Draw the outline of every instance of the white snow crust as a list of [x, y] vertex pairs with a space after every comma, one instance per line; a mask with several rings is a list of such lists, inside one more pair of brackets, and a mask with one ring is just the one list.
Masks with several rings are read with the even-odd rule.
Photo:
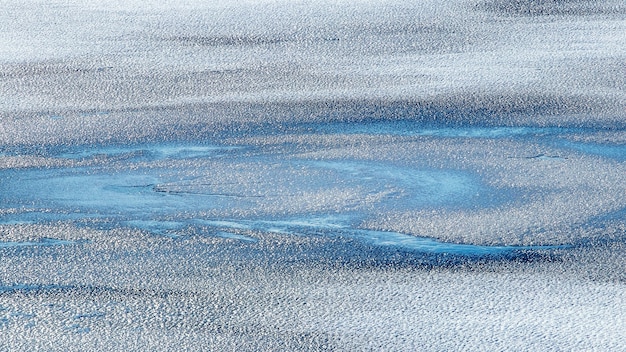
[[177, 1], [7, 0], [0, 3], [0, 351], [228, 351], [369, 351], [556, 351], [626, 351], [626, 5], [621, 1], [450, 0], [446, 1], [328, 1], [246, 0]]

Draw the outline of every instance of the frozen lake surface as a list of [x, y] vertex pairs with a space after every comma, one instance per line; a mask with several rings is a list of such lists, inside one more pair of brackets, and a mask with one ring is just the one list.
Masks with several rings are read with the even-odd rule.
[[624, 350], [626, 343], [626, 118], [626, 6], [619, 1], [422, 1], [409, 4], [399, 1], [255, 1], [123, 2], [10, 0], [0, 5], [0, 351], [156, 350]]

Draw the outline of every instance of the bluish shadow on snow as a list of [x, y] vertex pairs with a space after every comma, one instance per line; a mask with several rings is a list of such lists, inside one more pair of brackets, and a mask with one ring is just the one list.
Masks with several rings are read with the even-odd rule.
[[[608, 212], [602, 214], [598, 216], [590, 217], [587, 222], [588, 226], [598, 226], [602, 227], [603, 224], [612, 223], [619, 223], [626, 224], [626, 207]], [[622, 231], [621, 238], [626, 239], [626, 232]]]
[[0, 285], [0, 294], [4, 293], [25, 292], [33, 292], [50, 290], [62, 289], [66, 287], [52, 284], [47, 285], [27, 284], [15, 284], [13, 285]]

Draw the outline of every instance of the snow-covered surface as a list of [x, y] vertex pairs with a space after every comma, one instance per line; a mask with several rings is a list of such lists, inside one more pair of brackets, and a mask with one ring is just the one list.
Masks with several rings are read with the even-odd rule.
[[0, 3], [0, 351], [168, 350], [626, 350], [626, 6], [620, 1], [451, 0], [447, 1], [185, 1], [6, 1]]

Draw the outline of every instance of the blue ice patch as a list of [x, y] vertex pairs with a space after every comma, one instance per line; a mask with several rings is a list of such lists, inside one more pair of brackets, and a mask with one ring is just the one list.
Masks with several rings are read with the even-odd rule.
[[167, 159], [181, 159], [202, 158], [215, 157], [241, 148], [234, 146], [201, 145], [187, 144], [147, 144], [110, 146], [100, 145], [62, 150], [51, 154], [56, 157], [77, 160], [90, 159], [98, 157], [102, 157], [132, 161], [151, 161]]
[[43, 238], [37, 241], [28, 241], [0, 242], [0, 248], [26, 247], [39, 246], [49, 246], [70, 245], [80, 243], [76, 241], [63, 240], [48, 238]]
[[621, 161], [626, 161], [626, 144], [611, 144], [591, 143], [579, 142], [565, 141], [561, 141], [557, 144], [563, 147], [585, 153], [604, 157]]
[[[380, 246], [394, 246], [427, 253], [452, 253], [460, 255], [476, 255], [510, 251], [520, 248], [475, 246], [470, 244], [450, 244], [406, 234], [359, 229], [357, 224], [380, 213], [420, 209], [463, 208], [490, 207], [511, 199], [507, 191], [486, 186], [477, 175], [461, 170], [422, 168], [385, 161], [284, 159], [279, 155], [242, 154], [234, 161], [230, 159], [207, 164], [192, 162], [170, 166], [125, 157], [139, 153], [153, 161], [169, 158], [190, 160], [213, 157], [229, 148], [186, 144], [147, 144], [124, 147], [100, 147], [64, 156], [70, 158], [94, 158], [98, 155], [123, 156], [124, 166], [108, 167], [99, 163], [92, 166], [0, 170], [0, 205], [26, 211], [1, 216], [0, 222], [40, 222], [66, 220], [89, 224], [91, 220], [100, 219], [106, 224], [141, 229], [156, 235], [178, 238], [194, 235], [219, 237], [254, 243], [256, 239], [241, 234], [241, 230], [254, 230], [289, 234], [345, 236]], [[339, 205], [330, 217], [327, 209], [335, 201], [331, 194], [336, 191], [342, 193]], [[314, 208], [292, 209], [303, 200], [314, 203]], [[237, 185], [237, 177], [246, 177], [247, 187]], [[44, 241], [35, 245], [62, 244]], [[511, 130], [505, 133], [524, 133], [524, 131]], [[224, 174], [214, 171], [217, 165]], [[12, 242], [4, 247], [20, 245]]]

